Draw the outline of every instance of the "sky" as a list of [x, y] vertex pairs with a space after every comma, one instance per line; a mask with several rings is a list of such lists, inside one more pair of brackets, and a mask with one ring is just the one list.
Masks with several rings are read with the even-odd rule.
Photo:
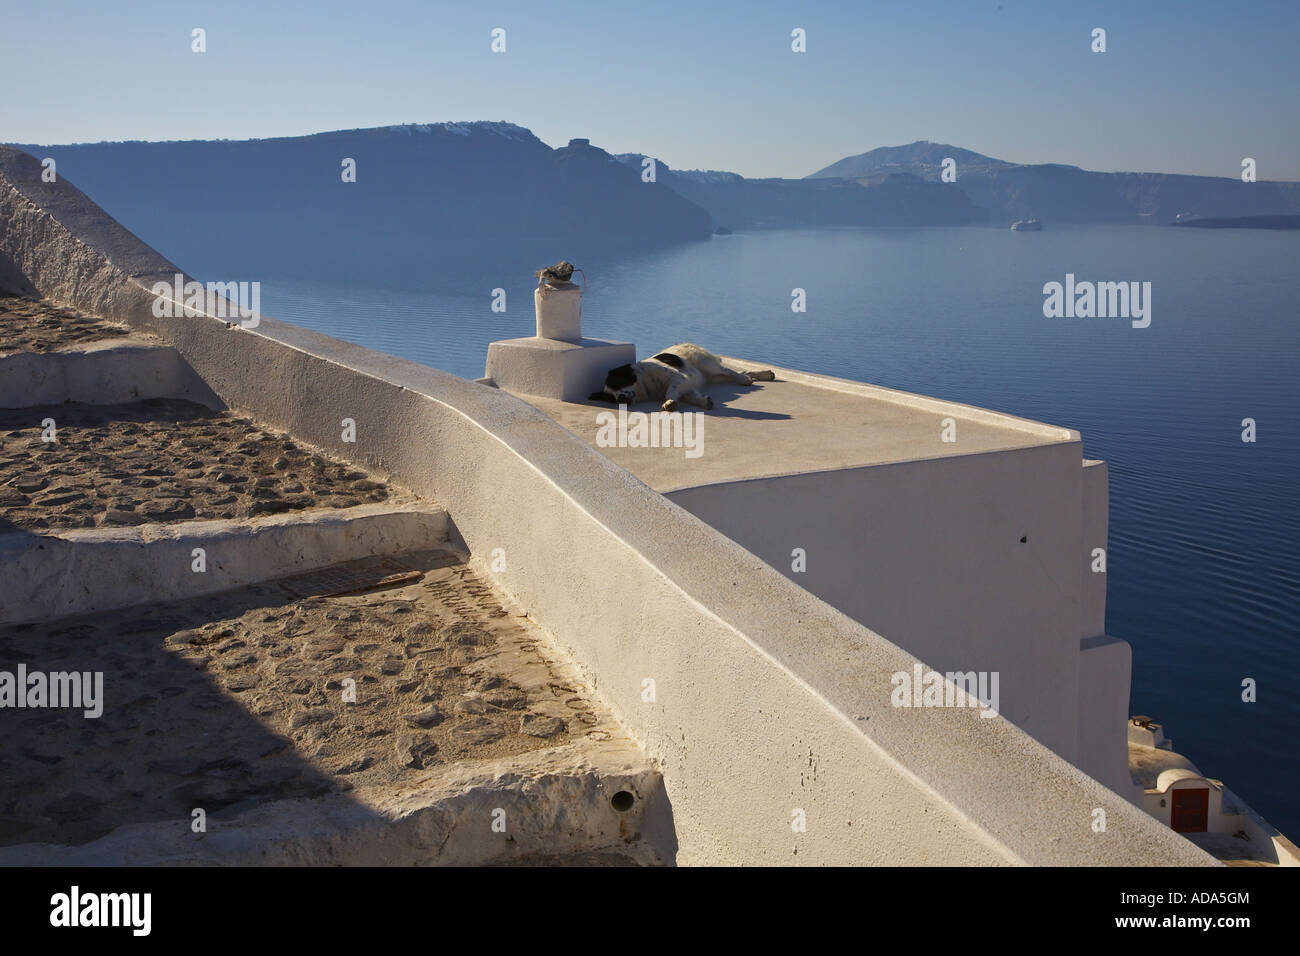
[[[1300, 2], [1065, 2], [1061, 0], [826, 2], [626, 0], [435, 3], [411, 0], [293, 3], [266, 0], [77, 2], [6, 0], [0, 46], [0, 141], [46, 145], [107, 140], [245, 139], [407, 123], [502, 119], [527, 127], [552, 147], [580, 136], [613, 153], [644, 151], [677, 168], [724, 169], [750, 176], [804, 176], [848, 155], [922, 139], [951, 144], [1016, 163], [1061, 162], [1101, 171], [1146, 171], [1239, 177], [1243, 157], [1256, 159], [1258, 179], [1300, 180]], [[191, 52], [191, 30], [206, 30], [207, 53]], [[1106, 53], [1091, 51], [1093, 28], [1106, 30]], [[791, 51], [793, 29], [806, 31], [806, 53]], [[490, 50], [495, 28], [505, 29], [505, 53]]]

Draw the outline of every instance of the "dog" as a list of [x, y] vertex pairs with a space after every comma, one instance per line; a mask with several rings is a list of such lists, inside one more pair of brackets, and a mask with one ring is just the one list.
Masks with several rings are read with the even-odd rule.
[[588, 400], [620, 405], [649, 401], [662, 402], [662, 410], [669, 412], [676, 411], [679, 401], [707, 409], [713, 409], [713, 400], [700, 390], [709, 383], [729, 383], [749, 386], [758, 381], [775, 381], [772, 370], [748, 372], [731, 369], [723, 365], [718, 357], [695, 344], [683, 343], [671, 347], [647, 360], [617, 367], [608, 372], [603, 390], [591, 394]]

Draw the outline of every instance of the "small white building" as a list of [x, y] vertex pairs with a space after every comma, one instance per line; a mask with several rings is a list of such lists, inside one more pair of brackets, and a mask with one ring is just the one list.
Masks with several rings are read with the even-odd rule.
[[1300, 865], [1300, 849], [1262, 818], [1219, 780], [1207, 777], [1186, 757], [1174, 751], [1171, 741], [1165, 737], [1162, 726], [1145, 716], [1133, 716], [1128, 725], [1129, 759], [1134, 783], [1142, 789], [1142, 807], [1152, 816], [1223, 861], [1269, 863], [1287, 866]]

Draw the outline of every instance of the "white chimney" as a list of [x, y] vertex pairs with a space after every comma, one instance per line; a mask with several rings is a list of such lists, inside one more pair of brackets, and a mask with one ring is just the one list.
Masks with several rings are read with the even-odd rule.
[[636, 361], [633, 343], [584, 338], [582, 331], [582, 289], [572, 282], [558, 281], [553, 276], [534, 291], [536, 336], [498, 341], [489, 345], [484, 383], [518, 394], [576, 402], [587, 400], [591, 393], [600, 390], [610, 369]]

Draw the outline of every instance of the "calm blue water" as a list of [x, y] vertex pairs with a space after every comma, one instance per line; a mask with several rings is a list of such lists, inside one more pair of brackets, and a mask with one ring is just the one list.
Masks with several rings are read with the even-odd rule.
[[[583, 309], [586, 334], [635, 341], [642, 356], [679, 341], [695, 341], [717, 351], [993, 408], [1082, 431], [1086, 455], [1109, 461], [1111, 486], [1108, 631], [1132, 643], [1135, 662], [1131, 710], [1161, 719], [1176, 745], [1210, 775], [1221, 778], [1283, 831], [1300, 838], [1297, 744], [1300, 739], [1300, 649], [1300, 511], [1293, 500], [1300, 457], [1300, 307], [1300, 233], [1129, 227], [1063, 227], [1034, 234], [974, 228], [792, 231], [740, 234], [648, 254], [515, 251], [483, 258], [483, 265], [417, 277], [410, 291], [325, 286], [263, 276], [264, 313], [468, 377], [481, 376], [488, 342], [532, 333], [531, 271], [564, 255], [586, 268], [592, 281]], [[1079, 279], [1153, 282], [1152, 325], [1139, 331], [1122, 319], [1045, 319], [1041, 286], [1069, 272]], [[1242, 443], [1240, 422], [1248, 416], [1258, 421], [1258, 443]], [[1248, 676], [1258, 681], [1258, 703], [1241, 702], [1241, 681]], [[507, 289], [507, 313], [490, 312], [491, 288]], [[790, 312], [791, 288], [807, 289], [807, 313]]]

